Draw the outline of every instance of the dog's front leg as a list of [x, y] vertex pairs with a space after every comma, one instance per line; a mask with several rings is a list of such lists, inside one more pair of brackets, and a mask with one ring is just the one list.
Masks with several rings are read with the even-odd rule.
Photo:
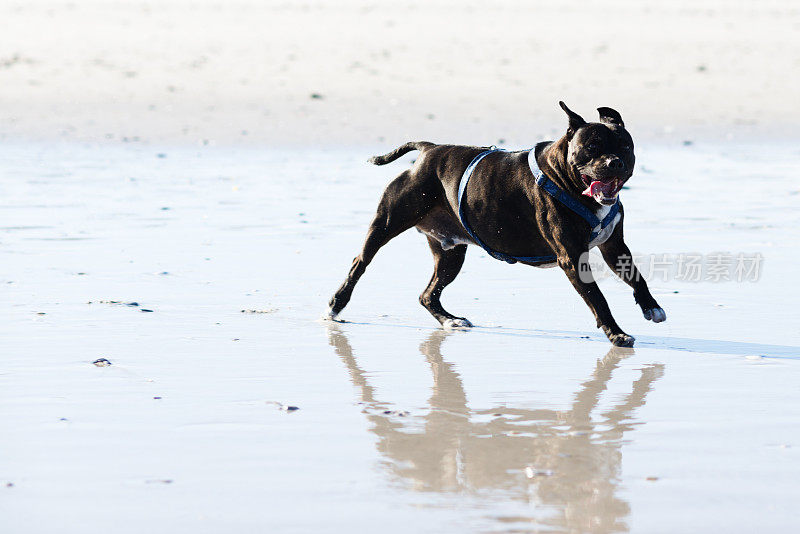
[[658, 323], [666, 320], [666, 314], [651, 294], [646, 282], [635, 265], [630, 251], [623, 238], [622, 222], [620, 222], [610, 238], [604, 243], [598, 246], [607, 265], [627, 284], [633, 289], [635, 301], [641, 308], [645, 319]]
[[591, 268], [587, 260], [587, 255], [577, 251], [565, 252], [559, 255], [558, 263], [576, 290], [582, 297], [594, 314], [596, 319], [598, 328], [602, 329], [613, 345], [623, 347], [632, 347], [635, 339], [631, 336], [623, 332], [614, 319], [611, 313], [607, 302], [599, 287], [592, 276]]

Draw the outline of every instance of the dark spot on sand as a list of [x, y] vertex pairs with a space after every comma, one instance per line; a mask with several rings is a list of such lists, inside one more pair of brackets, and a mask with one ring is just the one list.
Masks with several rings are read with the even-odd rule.
[[155, 156], [157, 156], [157, 158], [162, 158], [162, 159], [167, 157], [168, 156], [164, 153], [159, 153]]
[[384, 409], [383, 414], [388, 415], [394, 415], [402, 417], [406, 416], [410, 414], [408, 411], [399, 411], [389, 410], [385, 410]]
[[92, 362], [94, 366], [101, 367], [106, 367], [112, 365], [112, 364], [108, 359], [104, 358], [100, 358]]
[[154, 396], [153, 399], [156, 400], [160, 400], [163, 398], [160, 396]]
[[311, 100], [312, 99], [320, 100], [324, 98], [322, 94], [318, 93], [311, 93], [310, 96]]
[[148, 313], [152, 313], [154, 311], [151, 309], [146, 309], [142, 308], [141, 311], [142, 312]]

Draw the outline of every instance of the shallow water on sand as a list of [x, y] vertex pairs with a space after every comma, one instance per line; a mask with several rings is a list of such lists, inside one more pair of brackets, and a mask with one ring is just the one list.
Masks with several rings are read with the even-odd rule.
[[[5, 532], [229, 532], [388, 531], [392, 532], [499, 531], [673, 532], [678, 531], [788, 531], [795, 525], [800, 471], [800, 333], [794, 311], [800, 293], [795, 282], [799, 150], [790, 147], [671, 145], [638, 150], [638, 171], [624, 195], [627, 240], [635, 253], [762, 253], [764, 260], [758, 282], [652, 280], [649, 286], [669, 315], [666, 324], [645, 323], [626, 286], [610, 279], [600, 282], [616, 318], [638, 340], [635, 350], [612, 350], [561, 272], [505, 265], [472, 248], [461, 276], [444, 294], [445, 307], [479, 325], [470, 332], [442, 332], [415, 300], [430, 276], [430, 257], [422, 236], [408, 231], [382, 250], [364, 276], [340, 325], [317, 321], [327, 300], [349, 268], [383, 187], [405, 164], [376, 168], [363, 163], [375, 147], [325, 151], [270, 149], [10, 145], [0, 148], [5, 172], [0, 217], [0, 273], [4, 354], [0, 377], [0, 508]], [[103, 357], [113, 365], [95, 368], [90, 362]]]

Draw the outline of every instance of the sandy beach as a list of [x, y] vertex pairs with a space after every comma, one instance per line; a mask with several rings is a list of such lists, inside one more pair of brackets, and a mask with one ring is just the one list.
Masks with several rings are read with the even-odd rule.
[[637, 137], [682, 141], [702, 137], [724, 140], [794, 136], [800, 113], [795, 97], [800, 68], [800, 10], [793, 1], [737, 2], [718, 0], [663, 2], [579, 2], [567, 6], [556, 3], [512, 1], [489, 6], [479, 2], [377, 2], [346, 0], [339, 2], [126, 2], [107, 0], [62, 3], [34, 0], [0, 3], [0, 14], [6, 22], [0, 40], [0, 139], [66, 140], [147, 143], [290, 145], [393, 144], [409, 138], [475, 144], [504, 142], [511, 146], [524, 146], [562, 132], [563, 116], [556, 103], [562, 99], [575, 109], [592, 110], [604, 104], [622, 110]]
[[[0, 38], [0, 159], [3, 173], [0, 230], [3, 354], [0, 372], [0, 514], [3, 533], [444, 532], [789, 532], [797, 529], [800, 465], [800, 333], [795, 315], [800, 151], [795, 133], [800, 11], [792, 2], [627, 4], [463, 3], [169, 3], [0, 3], [6, 26]], [[601, 104], [620, 108], [637, 143], [637, 171], [623, 195], [626, 239], [641, 263], [652, 267], [648, 285], [669, 316], [664, 324], [645, 322], [626, 285], [609, 276], [599, 282], [617, 321], [638, 340], [634, 349], [613, 349], [562, 272], [507, 265], [471, 246], [461, 276], [444, 292], [444, 305], [476, 324], [470, 331], [444, 331], [416, 301], [433, 268], [425, 239], [410, 230], [380, 250], [338, 323], [319, 320], [328, 299], [349, 269], [385, 184], [410, 164], [413, 153], [381, 169], [365, 161], [410, 139], [490, 144], [521, 150], [566, 128], [559, 98], [589, 119]], [[675, 270], [682, 255], [730, 258], [729, 269], [691, 279]], [[736, 272], [736, 257], [759, 258], [757, 272]]]

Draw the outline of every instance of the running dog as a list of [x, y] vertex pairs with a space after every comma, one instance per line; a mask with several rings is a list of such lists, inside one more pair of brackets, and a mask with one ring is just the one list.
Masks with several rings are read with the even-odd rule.
[[623, 236], [624, 211], [619, 200], [619, 192], [632, 175], [635, 161], [633, 142], [619, 113], [608, 107], [598, 108], [600, 122], [588, 123], [563, 103], [559, 103], [569, 119], [566, 134], [556, 141], [538, 143], [532, 150], [511, 152], [489, 147], [442, 145], [426, 142], [409, 142], [387, 154], [370, 158], [372, 163], [383, 166], [414, 150], [421, 151], [414, 164], [391, 182], [384, 191], [360, 254], [355, 258], [347, 278], [329, 302], [328, 318], [335, 320], [350, 300], [354, 287], [379, 249], [394, 237], [413, 227], [425, 234], [434, 257], [434, 273], [419, 302], [446, 328], [472, 327], [469, 321], [445, 311], [440, 300], [442, 290], [456, 278], [463, 264], [468, 244], [483, 247], [493, 258], [540, 267], [559, 266], [592, 311], [598, 324], [614, 346], [632, 347], [635, 339], [621, 330], [611, 314], [608, 303], [591, 275], [587, 251], [598, 246], [606, 263], [633, 289], [634, 298], [646, 319], [658, 323], [666, 320], [666, 314], [655, 300], [634, 264]]

